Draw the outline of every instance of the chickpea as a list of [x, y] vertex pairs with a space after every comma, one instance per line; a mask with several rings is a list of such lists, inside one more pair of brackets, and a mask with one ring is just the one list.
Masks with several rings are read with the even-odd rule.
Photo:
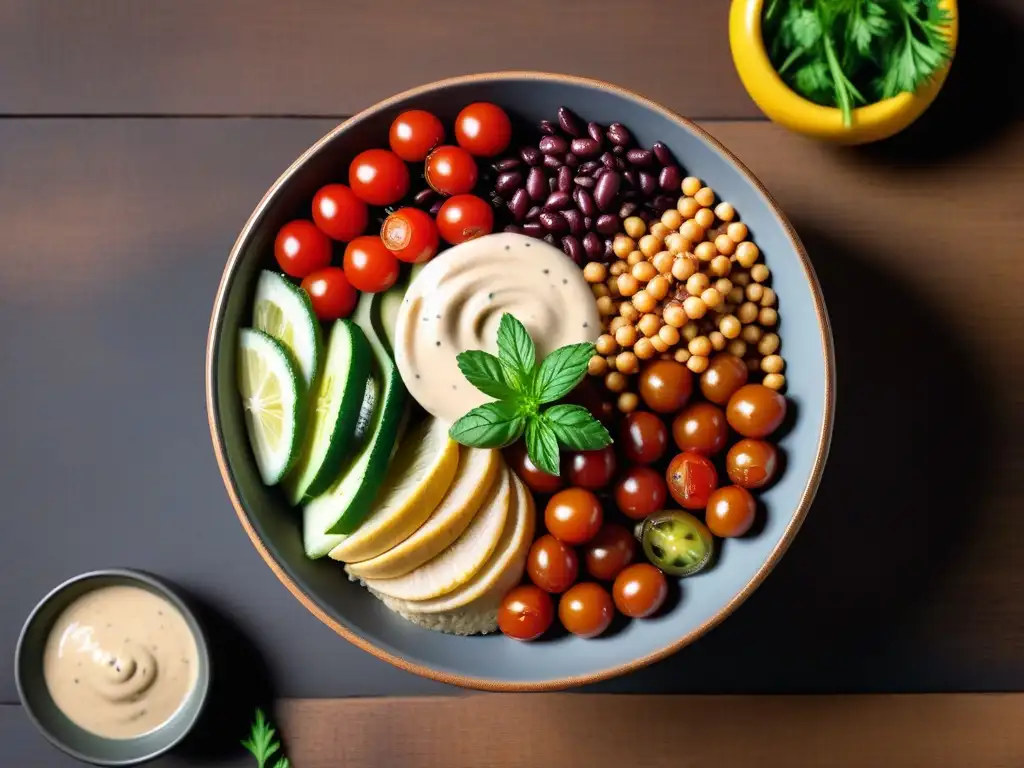
[[637, 333], [635, 328], [631, 325], [624, 325], [617, 330], [614, 336], [616, 343], [622, 347], [629, 347], [633, 346], [637, 339]]
[[[669, 250], [658, 252], [654, 257], [651, 262], [659, 273], [663, 274], [667, 274], [671, 272], [672, 265], [674, 261], [674, 256]], [[666, 239], [666, 244], [668, 243], [668, 239]], [[670, 234], [670, 238], [674, 236]]]
[[715, 196], [713, 190], [705, 186], [694, 193], [693, 197], [702, 207], [709, 207], [713, 205], [715, 200]]
[[651, 258], [662, 249], [663, 243], [663, 239], [652, 234], [647, 234], [640, 238], [639, 243], [639, 249], [647, 258]]
[[631, 302], [623, 302], [619, 310], [621, 316], [631, 323], [635, 323], [639, 318], [640, 314], [636, 307]]
[[638, 250], [631, 252], [627, 257], [626, 261], [629, 268], [631, 268], [637, 264], [643, 262], [647, 259], [642, 252]]
[[743, 301], [743, 289], [738, 286], [734, 286], [727, 295], [727, 301], [731, 304], [736, 305]]
[[703, 373], [708, 367], [709, 363], [709, 358], [705, 356], [692, 355], [686, 363], [688, 369], [694, 373], [697, 374]]
[[637, 371], [639, 366], [637, 357], [633, 352], [627, 351], [622, 351], [616, 357], [616, 367], [619, 372], [625, 374], [632, 374]]
[[776, 303], [777, 298], [776, 293], [771, 287], [764, 287], [761, 301], [761, 305], [765, 307], [773, 307]]
[[[709, 266], [709, 271], [714, 275], [720, 277], [724, 277], [730, 274], [732, 264], [728, 256], [722, 255], [718, 255], [713, 258]], [[731, 290], [731, 282], [730, 287]]]
[[610, 295], [609, 294], [609, 287], [603, 283], [601, 284], [593, 284], [591, 287], [592, 293], [595, 299]]
[[677, 280], [682, 281], [686, 281], [697, 272], [697, 258], [688, 253], [675, 259], [671, 272], [672, 276]]
[[743, 358], [747, 352], [747, 344], [743, 341], [739, 339], [735, 339], [728, 342], [726, 349], [728, 353], [740, 358]]
[[613, 318], [612, 319], [608, 326], [608, 332], [614, 336], [618, 329], [624, 326], [629, 325], [629, 321], [620, 315]]
[[686, 288], [687, 292], [695, 296], [699, 296], [702, 292], [708, 288], [710, 284], [708, 277], [704, 273], [697, 272], [689, 277], [686, 282]]
[[725, 234], [720, 234], [715, 238], [714, 243], [719, 253], [726, 256], [730, 256], [735, 252], [736, 244]]
[[605, 358], [600, 355], [594, 355], [588, 362], [588, 373], [593, 376], [602, 376], [607, 372], [608, 368]]
[[656, 300], [660, 301], [665, 299], [668, 293], [670, 287], [668, 278], [661, 275], [656, 275], [647, 285], [647, 290]]
[[608, 293], [612, 298], [621, 298], [622, 294], [619, 288], [618, 281], [620, 276], [609, 280], [606, 285]]
[[729, 238], [733, 240], [733, 242], [738, 244], [746, 240], [748, 233], [748, 229], [746, 225], [741, 222], [735, 222], [729, 224], [726, 231]]
[[665, 225], [659, 221], [650, 225], [649, 230], [650, 234], [663, 240], [667, 235], [671, 233], [671, 230]]
[[743, 341], [750, 344], [757, 344], [761, 339], [763, 335], [763, 331], [759, 325], [751, 324], [743, 327], [741, 334]]
[[646, 338], [639, 338], [634, 346], [633, 351], [637, 358], [641, 360], [647, 360], [652, 358], [657, 353], [650, 339]]
[[644, 336], [649, 338], [657, 334], [662, 324], [661, 319], [656, 315], [652, 313], [643, 316], [638, 323], [637, 327]]
[[714, 287], [726, 297], [730, 294], [733, 288], [732, 281], [726, 278], [721, 278], [715, 281]]
[[595, 347], [598, 353], [605, 356], [615, 354], [618, 350], [618, 346], [614, 337], [609, 334], [601, 334], [595, 342]]
[[757, 282], [749, 284], [746, 288], [745, 295], [747, 299], [752, 302], [759, 302], [763, 296], [764, 287]]
[[681, 189], [684, 195], [691, 196], [695, 195], [703, 186], [701, 180], [695, 177], [687, 177], [682, 180]]
[[758, 315], [758, 320], [762, 326], [770, 327], [775, 325], [778, 320], [778, 313], [774, 308], [768, 307], [762, 307]]
[[661, 216], [661, 223], [673, 232], [677, 230], [684, 220], [682, 214], [676, 209], [669, 209]]
[[678, 202], [676, 209], [683, 219], [684, 221], [692, 218], [701, 207], [692, 197], [681, 197]]
[[607, 268], [602, 262], [590, 262], [585, 265], [583, 272], [584, 279], [589, 283], [602, 283], [607, 277]]
[[763, 264], [756, 264], [751, 267], [751, 278], [757, 283], [763, 283], [768, 280], [770, 273], [769, 268]]
[[757, 350], [761, 355], [766, 356], [774, 354], [779, 349], [780, 343], [780, 339], [778, 335], [774, 333], [766, 333], [757, 345]]
[[609, 269], [610, 276], [617, 276], [626, 272], [629, 268], [627, 262], [623, 260], [620, 260], [613, 263]]
[[643, 219], [637, 216], [630, 216], [624, 220], [623, 225], [625, 231], [627, 235], [635, 240], [640, 238], [646, 233], [647, 229], [646, 224]]
[[613, 251], [618, 258], [625, 259], [628, 255], [637, 248], [636, 242], [631, 238], [625, 235], [617, 235], [613, 241]]
[[735, 216], [735, 210], [732, 204], [724, 201], [716, 206], [714, 210], [715, 216], [720, 220], [727, 223], [733, 220]]
[[690, 218], [685, 221], [681, 226], [679, 232], [686, 239], [696, 243], [702, 241], [705, 235], [704, 230], [694, 219]]
[[627, 382], [626, 377], [621, 373], [617, 371], [610, 371], [605, 377], [604, 383], [607, 389], [616, 393], [622, 392], [626, 388]]
[[689, 360], [691, 356], [687, 348], [678, 348], [673, 355], [673, 359], [677, 362], [685, 364]]
[[619, 292], [623, 296], [629, 297], [634, 295], [640, 288], [639, 283], [633, 275], [627, 273], [618, 276], [616, 284]]
[[708, 241], [704, 241], [697, 244], [693, 252], [696, 257], [702, 262], [711, 262], [718, 254], [713, 243]]
[[666, 324], [672, 327], [681, 328], [686, 324], [687, 320], [686, 314], [681, 305], [677, 302], [672, 302], [664, 307], [663, 314], [663, 319]]
[[711, 342], [712, 346], [715, 351], [720, 351], [724, 350], [728, 342], [724, 335], [719, 331], [716, 330], [710, 333], [708, 337]]
[[737, 317], [744, 325], [752, 323], [758, 318], [758, 306], [751, 302], [744, 302], [739, 308], [737, 312]]
[[639, 313], [648, 313], [652, 311], [656, 305], [656, 301], [652, 295], [646, 290], [639, 290], [633, 297], [633, 305]]
[[756, 263], [759, 256], [759, 249], [752, 241], [743, 241], [737, 245], [735, 256], [740, 265], [746, 268], [750, 268]]
[[688, 342], [688, 349], [692, 355], [708, 357], [711, 353], [713, 348], [709, 337], [701, 335]]
[[660, 336], [656, 335], [649, 339], [651, 343], [655, 350], [659, 353], [664, 353], [668, 351], [669, 347], [667, 343], [662, 340]]
[[714, 224], [715, 218], [714, 214], [710, 209], [705, 207], [698, 210], [693, 217], [696, 222], [703, 228], [706, 230], [711, 228]]
[[620, 412], [625, 413], [630, 413], [636, 410], [639, 404], [639, 398], [637, 394], [633, 392], [624, 392], [619, 395], [617, 402], [617, 406]]
[[743, 271], [737, 271], [730, 274], [734, 284], [745, 288], [750, 282], [750, 277], [749, 272]]
[[672, 232], [665, 240], [666, 247], [671, 254], [679, 255], [692, 250], [692, 243], [684, 237], [678, 232]]
[[661, 327], [658, 332], [659, 338], [670, 347], [676, 345], [680, 339], [680, 334], [677, 328], [671, 325], [666, 324]]
[[658, 275], [658, 271], [654, 265], [648, 261], [642, 261], [633, 266], [631, 273], [632, 277], [645, 284]]
[[736, 316], [729, 314], [721, 318], [719, 325], [719, 330], [726, 338], [731, 340], [740, 337], [742, 326], [741, 322]]
[[613, 300], [610, 296], [604, 296], [596, 299], [596, 304], [598, 311], [601, 315], [610, 315], [614, 313], [615, 307]]
[[761, 370], [769, 374], [774, 374], [781, 373], [784, 367], [784, 359], [780, 356], [776, 354], [772, 354], [764, 357], [761, 361]]
[[612, 354], [605, 357], [606, 363], [610, 371], [615, 371], [615, 361], [616, 355]]
[[699, 295], [709, 309], [714, 309], [720, 306], [723, 302], [723, 298], [720, 292], [715, 287], [709, 287]]
[[698, 325], [696, 322], [690, 321], [684, 325], [681, 331], [681, 335], [684, 340], [688, 342], [700, 335], [700, 330]]
[[770, 373], [765, 376], [762, 382], [764, 386], [777, 391], [782, 389], [785, 385], [785, 376], [779, 373]]

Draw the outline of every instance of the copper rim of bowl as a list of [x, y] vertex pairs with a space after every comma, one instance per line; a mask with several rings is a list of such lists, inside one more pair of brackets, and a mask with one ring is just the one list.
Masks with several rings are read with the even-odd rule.
[[[507, 71], [454, 77], [415, 87], [383, 100], [340, 123], [300, 155], [270, 187], [251, 214], [231, 250], [215, 299], [207, 343], [206, 368], [206, 395], [208, 418], [216, 459], [227, 492], [240, 522], [257, 551], [281, 582], [314, 616], [357, 647], [403, 670], [437, 681], [474, 689], [504, 692], [550, 691], [607, 680], [637, 670], [668, 657], [714, 628], [744, 602], [770, 573], [794, 539], [807, 514], [821, 479], [831, 440], [835, 403], [835, 367], [831, 328], [816, 274], [800, 239], [772, 196], [756, 177], [731, 151], [693, 122], [631, 90], [591, 78], [532, 71]], [[348, 127], [414, 97], [465, 84], [524, 80], [565, 83], [614, 93], [636, 105], [655, 112], [689, 130], [731, 161], [767, 201], [774, 215], [779, 219], [799, 259], [812, 294], [825, 363], [825, 412], [817, 442], [816, 455], [810, 478], [802, 493], [799, 505], [777, 545], [756, 573], [737, 594], [710, 619], [667, 646], [632, 661], [587, 674], [533, 681], [511, 681], [449, 673], [413, 662], [379, 647], [337, 620], [310, 598], [269, 550], [253, 526], [228, 467], [220, 421], [215, 406], [216, 363], [227, 296], [247, 242], [275, 196], [299, 168]]]
[[[211, 664], [208, 641], [201, 623], [193, 610], [169, 583], [144, 571], [121, 568], [109, 568], [90, 571], [71, 577], [52, 589], [38, 602], [24, 622], [17, 641], [15, 655], [15, 683], [21, 705], [39, 732], [54, 746], [66, 754], [82, 762], [100, 766], [122, 768], [147, 762], [165, 754], [180, 744], [191, 732], [201, 715], [209, 696]], [[114, 760], [98, 759], [81, 753], [57, 738], [38, 717], [25, 694], [21, 677], [21, 665], [26, 635], [44, 607], [68, 588], [80, 582], [107, 577], [136, 582], [156, 591], [189, 619], [190, 629], [195, 634], [197, 653], [201, 668], [206, 670], [206, 675], [197, 677], [196, 685], [188, 695], [188, 699], [198, 698], [200, 702], [192, 719], [172, 741], [160, 748], [134, 758]]]

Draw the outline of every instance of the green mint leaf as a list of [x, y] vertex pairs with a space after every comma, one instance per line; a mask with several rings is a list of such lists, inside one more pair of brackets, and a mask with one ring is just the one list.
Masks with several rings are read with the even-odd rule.
[[522, 434], [526, 425], [526, 418], [520, 413], [516, 403], [497, 401], [476, 407], [455, 422], [449, 430], [449, 436], [461, 445], [482, 448], [500, 448], [515, 442]]
[[499, 400], [514, 399], [517, 393], [507, 380], [504, 368], [498, 358], [486, 352], [478, 350], [472, 350], [459, 353], [456, 359], [460, 370], [468, 381], [477, 389], [483, 393]]
[[504, 313], [501, 318], [497, 334], [497, 342], [500, 360], [505, 369], [507, 381], [521, 393], [529, 390], [536, 364], [536, 351], [534, 343], [528, 331], [519, 320], [509, 313]]
[[595, 354], [595, 344], [585, 342], [561, 347], [555, 350], [544, 359], [534, 379], [533, 392], [539, 403], [546, 403], [559, 400], [575, 388], [586, 374], [589, 361]]
[[541, 419], [554, 434], [560, 443], [574, 450], [596, 450], [611, 444], [612, 438], [602, 423], [593, 417], [589, 410], [579, 405], [560, 404], [551, 407], [541, 412]]
[[556, 434], [547, 420], [535, 415], [527, 421], [525, 439], [528, 456], [535, 465], [543, 471], [556, 476], [560, 474], [559, 448]]

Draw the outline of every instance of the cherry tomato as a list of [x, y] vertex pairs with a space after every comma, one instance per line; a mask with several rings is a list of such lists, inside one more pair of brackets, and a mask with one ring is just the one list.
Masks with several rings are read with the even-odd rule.
[[714, 552], [714, 540], [712, 534], [702, 522], [691, 514], [676, 510], [655, 513], [645, 520], [641, 529], [641, 541], [645, 555], [651, 563], [666, 574], [677, 576], [687, 576], [697, 573], [709, 564]]
[[668, 429], [662, 420], [657, 416], [649, 412], [637, 411], [625, 416], [621, 432], [621, 442], [626, 458], [635, 463], [648, 464], [657, 461], [664, 453], [668, 443]]
[[664, 507], [668, 492], [665, 480], [661, 473], [649, 467], [643, 466], [629, 467], [616, 484], [614, 492], [615, 500], [619, 510], [631, 519], [641, 520]]
[[593, 378], [587, 376], [565, 399], [565, 403], [580, 405], [588, 409], [594, 417], [607, 427], [614, 423], [616, 412], [614, 403], [605, 397], [607, 390], [596, 384]]
[[347, 242], [362, 234], [366, 228], [368, 221], [368, 209], [366, 203], [358, 197], [348, 186], [341, 184], [332, 184], [322, 187], [313, 197], [312, 212], [313, 219], [319, 229], [336, 241]]
[[616, 468], [616, 461], [614, 449], [610, 445], [603, 448], [594, 450], [574, 452], [569, 455], [568, 479], [570, 484], [591, 490], [600, 490], [609, 484]]
[[421, 263], [429, 260], [437, 253], [439, 246], [439, 233], [434, 219], [427, 213], [417, 208], [405, 207], [389, 215], [384, 221], [381, 231], [381, 238], [386, 248], [392, 252], [399, 260], [409, 263]]
[[389, 133], [389, 142], [392, 150], [403, 160], [411, 163], [422, 162], [433, 148], [441, 144], [446, 136], [442, 122], [432, 113], [422, 110], [409, 110], [399, 115], [391, 125]]
[[347, 317], [354, 311], [358, 298], [358, 293], [349, 281], [341, 267], [326, 267], [310, 274], [302, 280], [301, 286], [310, 297], [316, 317], [324, 321], [330, 321]]
[[552, 475], [538, 468], [530, 458], [526, 450], [524, 441], [518, 441], [504, 450], [506, 462], [526, 485], [535, 493], [548, 494], [556, 492], [564, 486], [563, 477]]
[[387, 290], [395, 283], [399, 275], [399, 267], [397, 259], [384, 245], [377, 235], [358, 237], [349, 243], [345, 250], [343, 262], [346, 276], [354, 287], [361, 291], [374, 293]]
[[647, 563], [638, 563], [628, 567], [616, 577], [613, 587], [613, 596], [615, 605], [621, 613], [632, 618], [646, 618], [658, 611], [664, 603], [668, 593], [668, 585], [664, 574], [657, 568]]
[[734, 392], [747, 382], [748, 372], [746, 365], [741, 358], [722, 352], [711, 358], [708, 368], [701, 374], [700, 381], [701, 391], [708, 400], [719, 405], [725, 405]]
[[407, 167], [400, 157], [393, 152], [382, 149], [371, 149], [358, 154], [351, 164], [349, 171], [349, 184], [352, 190], [359, 198], [372, 205], [379, 206], [391, 205], [401, 199], [408, 192], [410, 184], [410, 175]]
[[693, 385], [693, 375], [686, 366], [673, 360], [658, 360], [644, 366], [639, 375], [639, 394], [650, 409], [659, 413], [674, 413], [686, 405], [692, 393]]
[[510, 143], [512, 130], [510, 119], [503, 109], [491, 103], [479, 102], [467, 106], [459, 114], [455, 123], [455, 133], [458, 144], [475, 156], [492, 157], [504, 151]]
[[478, 180], [478, 171], [476, 162], [467, 150], [457, 146], [446, 145], [435, 148], [426, 158], [425, 178], [429, 186], [440, 194], [453, 196], [466, 194], [472, 191]]
[[676, 445], [683, 451], [695, 451], [709, 456], [716, 454], [725, 448], [728, 437], [728, 427], [724, 412], [715, 405], [704, 402], [698, 402], [690, 405], [677, 415], [673, 422], [672, 431]]
[[451, 197], [443, 204], [438, 213], [437, 224], [441, 237], [450, 244], [455, 245], [492, 233], [494, 224], [493, 210], [489, 204], [477, 196], [465, 194]]
[[726, 468], [728, 476], [734, 484], [747, 489], [755, 489], [763, 487], [773, 480], [778, 468], [778, 450], [769, 442], [744, 438], [731, 447], [726, 456]]
[[585, 547], [585, 562], [588, 573], [598, 580], [611, 581], [628, 565], [635, 559], [637, 542], [632, 533], [622, 525], [614, 523], [606, 523]]
[[544, 634], [554, 621], [554, 608], [552, 599], [548, 594], [536, 586], [527, 584], [515, 587], [505, 595], [498, 612], [498, 624], [500, 629], [506, 636], [525, 641], [533, 640]]
[[283, 271], [291, 276], [301, 278], [330, 264], [332, 253], [332, 246], [329, 238], [311, 222], [306, 220], [293, 220], [283, 225], [276, 237], [274, 249], [276, 260]]
[[749, 491], [739, 486], [731, 485], [718, 489], [711, 494], [706, 510], [705, 519], [706, 525], [714, 534], [724, 538], [743, 536], [753, 525], [756, 514], [756, 501]]
[[698, 510], [706, 507], [709, 497], [718, 485], [717, 471], [712, 463], [707, 457], [692, 451], [677, 454], [669, 464], [666, 474], [666, 479], [669, 491], [673, 498], [685, 509]]
[[527, 573], [534, 584], [549, 593], [562, 593], [575, 583], [578, 574], [579, 564], [577, 554], [573, 548], [563, 543], [550, 534], [546, 534], [535, 541], [529, 552], [527, 563]]
[[558, 608], [559, 618], [565, 629], [572, 633], [585, 638], [591, 638], [601, 634], [608, 628], [614, 616], [614, 604], [607, 590], [592, 582], [583, 582], [575, 585], [562, 595]]
[[779, 392], [759, 384], [747, 384], [740, 388], [730, 397], [726, 410], [728, 423], [738, 433], [749, 438], [762, 438], [768, 436], [780, 426], [786, 414], [786, 400]]
[[583, 544], [592, 538], [599, 530], [603, 521], [603, 510], [597, 497], [590, 491], [580, 488], [569, 488], [556, 493], [549, 501], [545, 510], [545, 524], [549, 532], [562, 542], [573, 545]]

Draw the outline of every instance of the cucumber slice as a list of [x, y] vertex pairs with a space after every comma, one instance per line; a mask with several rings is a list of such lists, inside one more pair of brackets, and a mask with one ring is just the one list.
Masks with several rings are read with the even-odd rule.
[[369, 512], [380, 488], [399, 437], [406, 413], [407, 393], [383, 339], [380, 317], [380, 294], [362, 294], [354, 318], [365, 334], [372, 350], [374, 384], [376, 391], [374, 413], [365, 440], [359, 447], [350, 465], [327, 491], [311, 501], [303, 510], [304, 545], [307, 556], [311, 558], [324, 557], [348, 534], [357, 529]]
[[290, 503], [295, 505], [304, 498], [319, 495], [336, 479], [345, 459], [352, 451], [358, 422], [371, 369], [371, 353], [368, 341], [360, 328], [348, 320], [337, 320], [331, 330], [323, 369], [308, 411], [306, 438], [299, 461], [283, 483]]
[[302, 431], [299, 416], [304, 407], [305, 389], [296, 366], [289, 353], [281, 343], [262, 331], [247, 328], [240, 331], [237, 377], [250, 441], [259, 471], [264, 483], [268, 485], [276, 485], [298, 459]]
[[321, 348], [321, 331], [309, 297], [304, 290], [290, 282], [285, 276], [264, 269], [260, 274], [256, 285], [253, 315], [253, 327], [266, 333], [278, 340], [291, 352], [298, 365], [308, 389], [319, 371]]

